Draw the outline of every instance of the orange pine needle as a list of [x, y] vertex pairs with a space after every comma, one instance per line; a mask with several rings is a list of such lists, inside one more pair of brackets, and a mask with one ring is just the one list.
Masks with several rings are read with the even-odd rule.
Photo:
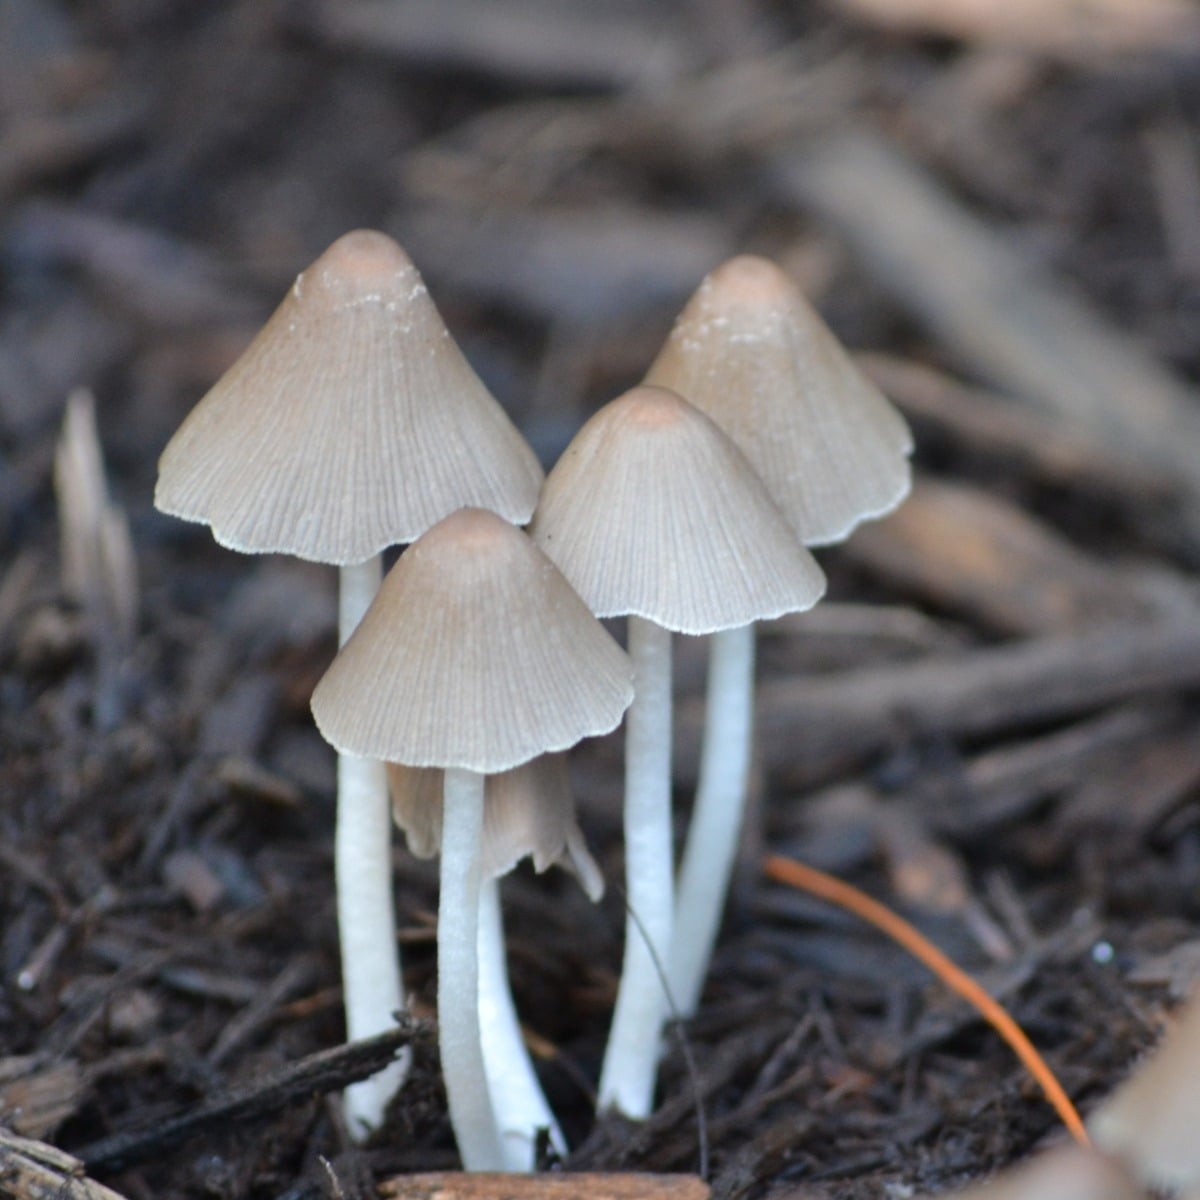
[[884, 932], [932, 971], [943, 983], [975, 1007], [1009, 1045], [1037, 1082], [1074, 1139], [1082, 1146], [1091, 1145], [1082, 1120], [1063, 1088], [1031, 1042], [1007, 1011], [975, 981], [903, 918], [856, 888], [821, 871], [791, 859], [772, 855], [764, 861], [764, 872], [772, 879], [817, 896], [849, 911]]

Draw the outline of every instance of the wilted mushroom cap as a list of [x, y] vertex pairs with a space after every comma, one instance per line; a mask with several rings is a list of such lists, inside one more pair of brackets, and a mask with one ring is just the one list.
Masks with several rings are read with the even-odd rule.
[[439, 522], [408, 549], [386, 577], [373, 603], [314, 691], [311, 707], [322, 735], [340, 752], [415, 766], [458, 767], [488, 773], [507, 770], [545, 752], [566, 749], [584, 737], [614, 729], [632, 698], [632, 669], [628, 659], [552, 563], [523, 532], [490, 512], [467, 508]]
[[448, 513], [469, 504], [492, 509], [511, 520], [523, 523], [532, 512], [543, 473], [532, 452], [451, 339], [415, 267], [398, 245], [382, 233], [361, 230], [343, 236], [307, 269], [248, 348], [189, 415], [161, 455], [154, 503], [163, 512], [210, 525], [219, 543], [244, 552], [286, 552], [310, 560], [342, 564], [364, 561], [388, 545], [411, 541]]
[[[484, 879], [494, 878], [511, 871], [522, 857], [531, 856], [538, 873], [557, 863], [572, 871], [591, 900], [598, 900], [603, 894], [604, 882], [576, 820], [565, 754], [542, 755], [511, 770], [491, 775], [486, 779], [481, 864]], [[440, 852], [443, 811], [443, 771], [436, 768], [415, 768], [388, 762], [387, 773], [395, 822], [405, 832], [411, 853], [424, 859]]]
[[1089, 1119], [1088, 1129], [1098, 1146], [1131, 1164], [1137, 1175], [1149, 1186], [1192, 1191], [1200, 1189], [1200, 991], [1195, 992], [1159, 1046]]
[[856, 366], [831, 331], [783, 271], [768, 259], [740, 255], [714, 270], [690, 299], [645, 380], [675, 390], [710, 416], [744, 452], [803, 542], [811, 546], [840, 541], [862, 520], [888, 513], [902, 501], [910, 486], [911, 434], [903, 418]]
[[709, 418], [668, 389], [641, 385], [603, 407], [580, 430], [546, 479], [530, 533], [599, 616], [638, 615], [676, 632], [703, 634], [811, 607], [824, 591], [824, 577], [810, 554], [801, 546], [745, 457]]
[[1119, 1163], [1096, 1151], [1073, 1145], [1059, 1147], [1003, 1173], [985, 1184], [946, 1196], [939, 1200], [1140, 1200], [1141, 1193]]

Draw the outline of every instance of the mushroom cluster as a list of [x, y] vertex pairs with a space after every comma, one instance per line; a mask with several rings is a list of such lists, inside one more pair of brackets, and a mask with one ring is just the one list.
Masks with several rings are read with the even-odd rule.
[[[859, 521], [891, 510], [908, 491], [911, 440], [901, 417], [856, 370], [831, 333], [774, 263], [744, 255], [721, 266], [700, 284], [642, 385], [606, 405], [582, 428], [545, 481], [535, 457], [455, 345], [407, 255], [386, 235], [361, 230], [339, 239], [304, 273], [245, 353], [195, 408], [163, 452], [155, 501], [160, 510], [210, 525], [219, 543], [247, 552], [284, 552], [341, 567], [340, 650], [311, 698], [316, 726], [339, 753], [336, 869], [347, 1035], [356, 1039], [385, 1030], [404, 1003], [394, 925], [389, 831], [393, 814], [416, 855], [441, 855], [438, 948], [438, 1032], [452, 1126], [468, 1170], [532, 1170], [540, 1132], [560, 1154], [567, 1149], [526, 1054], [508, 984], [497, 879], [523, 857], [568, 867], [593, 899], [604, 886], [577, 824], [561, 751], [628, 718], [625, 745], [626, 944], [621, 983], [600, 1084], [600, 1104], [639, 1119], [651, 1110], [665, 1012], [695, 1010], [717, 932], [739, 832], [751, 752], [755, 621], [810, 608], [824, 592], [824, 577], [807, 547], [843, 539]], [[705, 739], [693, 818], [676, 887], [671, 829], [672, 634], [712, 635]], [[377, 1126], [406, 1069], [401, 1062], [346, 1092], [348, 1124], [358, 1137]], [[627, 617], [627, 656], [597, 618]], [[411, 542], [382, 583], [379, 552]]]

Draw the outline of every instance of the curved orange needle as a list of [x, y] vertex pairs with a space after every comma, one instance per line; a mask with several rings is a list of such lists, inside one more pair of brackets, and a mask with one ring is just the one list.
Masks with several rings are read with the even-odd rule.
[[1071, 1134], [1080, 1145], [1089, 1146], [1090, 1141], [1080, 1116], [1063, 1088], [1023, 1031], [1005, 1009], [976, 982], [902, 917], [856, 888], [817, 869], [788, 858], [772, 855], [765, 859], [763, 869], [770, 879], [807, 892], [847, 910], [884, 932], [920, 961], [953, 991], [973, 1005], [1009, 1045], [1037, 1082]]

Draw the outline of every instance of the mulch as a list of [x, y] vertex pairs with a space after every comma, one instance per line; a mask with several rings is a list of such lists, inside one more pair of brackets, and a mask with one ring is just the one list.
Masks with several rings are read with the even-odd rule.
[[[1088, 36], [1056, 2], [1004, 29], [961, 25], [955, 0], [923, 4], [924, 22], [880, 23], [875, 3], [708, 3], [259, 0], [182, 7], [164, 0], [10, 0], [0, 12], [0, 1195], [23, 1197], [360, 1197], [398, 1176], [456, 1168], [432, 1036], [436, 873], [397, 847], [397, 898], [413, 1021], [381, 1041], [343, 1047], [332, 890], [333, 756], [312, 727], [307, 699], [335, 650], [333, 573], [317, 565], [237, 556], [151, 508], [156, 456], [192, 404], [238, 353], [300, 269], [348, 228], [385, 228], [409, 248], [464, 350], [549, 464], [593, 408], [638, 380], [691, 289], [725, 255], [752, 249], [785, 263], [914, 426], [918, 485], [903, 510], [820, 555], [832, 583], [826, 603], [763, 629], [756, 792], [730, 909], [701, 1012], [671, 1036], [656, 1113], [642, 1126], [593, 1115], [593, 1094], [620, 966], [621, 889], [594, 907], [566, 875], [518, 870], [504, 885], [514, 992], [578, 1171], [696, 1175], [703, 1162], [718, 1200], [855, 1200], [954, 1188], [1065, 1136], [1035, 1086], [992, 1032], [897, 949], [847, 915], [762, 879], [766, 849], [834, 871], [901, 911], [1010, 1007], [1085, 1114], [1124, 1076], [1200, 973], [1200, 391], [1200, 38], [1163, 3], [1127, 6], [1116, 36]], [[96, 592], [71, 576], [72, 508], [53, 481], [67, 394], [91, 390], [113, 507], [127, 518], [135, 572]], [[582, 823], [610, 883], [620, 881], [620, 740], [584, 744], [572, 758]], [[408, 1043], [417, 1066], [380, 1132], [363, 1148], [348, 1141], [334, 1097]], [[677, 796], [682, 830], [694, 777], [704, 679], [702, 645], [680, 638]]]

